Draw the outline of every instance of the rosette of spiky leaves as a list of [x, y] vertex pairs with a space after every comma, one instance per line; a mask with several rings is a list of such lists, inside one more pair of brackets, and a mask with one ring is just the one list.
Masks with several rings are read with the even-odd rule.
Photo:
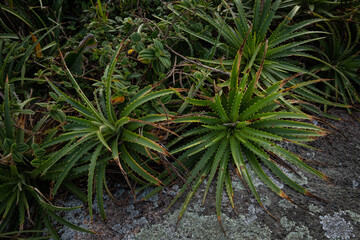
[[[175, 201], [190, 187], [190, 190], [179, 214], [179, 220], [184, 213], [188, 204], [207, 175], [208, 181], [205, 193], [204, 199], [213, 180], [217, 174], [216, 201], [216, 208], [217, 216], [220, 222], [221, 199], [224, 186], [234, 208], [232, 184], [230, 177], [230, 170], [232, 166], [238, 175], [247, 185], [258, 202], [263, 207], [262, 203], [249, 174], [249, 168], [273, 191], [281, 197], [293, 202], [280, 188], [276, 186], [263, 169], [268, 169], [286, 184], [304, 195], [313, 196], [309, 191], [296, 183], [282, 171], [279, 165], [286, 166], [290, 169], [292, 164], [323, 179], [328, 179], [325, 175], [305, 164], [299, 156], [281, 147], [278, 143], [286, 141], [307, 146], [304, 142], [313, 140], [326, 132], [318, 127], [308, 123], [294, 120], [299, 119], [308, 120], [312, 118], [308, 115], [289, 111], [279, 110], [280, 106], [278, 100], [286, 94], [286, 90], [281, 90], [281, 86], [285, 81], [280, 81], [263, 90], [257, 89], [257, 83], [261, 71], [261, 67], [254, 78], [250, 78], [248, 72], [243, 73], [240, 81], [239, 73], [241, 54], [237, 54], [233, 67], [227, 92], [224, 88], [222, 93], [216, 93], [212, 99], [185, 99], [191, 104], [196, 106], [209, 107], [208, 112], [181, 117], [173, 121], [184, 123], [198, 123], [198, 126], [182, 134], [182, 139], [176, 139], [168, 145], [170, 149], [185, 139], [191, 138], [191, 140], [181, 146], [176, 148], [171, 151], [190, 171], [185, 183]], [[172, 181], [168, 178], [164, 183]]]
[[350, 5], [346, 0], [342, 1], [336, 0], [305, 0], [307, 1], [299, 0], [289, 0], [285, 1], [282, 1], [281, 5], [280, 3], [280, 8], [286, 8], [293, 7], [297, 5], [301, 6], [302, 10], [302, 12], [311, 14], [315, 12], [315, 13], [319, 14], [324, 15], [330, 18], [333, 18], [339, 15], [342, 11], [338, 11], [339, 9], [344, 10]]
[[149, 115], [138, 119], [135, 110], [140, 106], [154, 99], [173, 93], [173, 90], [165, 90], [153, 91], [151, 86], [143, 88], [128, 101], [113, 107], [111, 89], [112, 76], [116, 66], [118, 54], [124, 45], [120, 44], [105, 71], [104, 76], [105, 81], [103, 90], [94, 95], [95, 105], [88, 99], [65, 64], [65, 70], [81, 101], [69, 96], [59, 89], [57, 85], [49, 80], [48, 82], [57, 95], [53, 97], [67, 102], [74, 110], [78, 112], [78, 116], [66, 116], [67, 123], [64, 127], [65, 133], [41, 146], [47, 148], [60, 143], [67, 143], [64, 147], [52, 154], [50, 158], [44, 161], [38, 161], [38, 167], [32, 172], [32, 176], [43, 175], [52, 172], [55, 177], [55, 183], [51, 193], [55, 195], [59, 188], [66, 179], [72, 179], [71, 174], [80, 175], [84, 173], [88, 173], [88, 197], [89, 213], [92, 218], [93, 183], [96, 182], [96, 194], [101, 216], [105, 219], [105, 214], [102, 202], [103, 196], [103, 186], [106, 187], [105, 176], [105, 169], [109, 160], [113, 159], [120, 169], [131, 188], [128, 176], [142, 183], [150, 183], [161, 186], [161, 181], [156, 177], [158, 173], [141, 160], [145, 157], [155, 158], [158, 153], [168, 155], [167, 151], [155, 141], [158, 139], [145, 130], [141, 131], [144, 125], [153, 125], [159, 127], [155, 122], [164, 120], [168, 117], [161, 115]]
[[[311, 19], [298, 23], [294, 23], [292, 19], [301, 7], [295, 6], [282, 21], [272, 30], [273, 19], [280, 4], [281, 0], [274, 1], [270, 0], [263, 1], [259, 0], [253, 1], [253, 14], [249, 14], [240, 0], [234, 0], [238, 12], [234, 13], [224, 0], [223, 5], [226, 6], [227, 17], [222, 16], [220, 12], [216, 12], [211, 16], [201, 9], [192, 8], [182, 4], [177, 6], [191, 12], [195, 11], [196, 15], [216, 29], [220, 38], [212, 38], [204, 33], [198, 33], [179, 25], [179, 29], [213, 45], [209, 52], [217, 50], [221, 50], [231, 57], [235, 57], [237, 51], [248, 34], [247, 40], [243, 52], [243, 60], [241, 64], [243, 70], [249, 63], [254, 62], [250, 72], [251, 76], [255, 75], [260, 66], [261, 61], [265, 51], [264, 45], [259, 45], [267, 39], [268, 41], [268, 49], [266, 53], [263, 69], [261, 75], [269, 81], [273, 83], [287, 77], [286, 73], [303, 72], [307, 72], [294, 64], [288, 58], [292, 56], [302, 56], [302, 53], [308, 50], [307, 44], [320, 38], [302, 38], [315, 33], [325, 33], [323, 32], [306, 30], [305, 27], [323, 20], [324, 19]], [[228, 61], [211, 61], [211, 59], [205, 62], [232, 66], [232, 60]], [[181, 17], [181, 13], [173, 9], [174, 13]], [[248, 25], [250, 21], [253, 25]], [[231, 22], [227, 22], [229, 18]]]
[[328, 30], [331, 34], [325, 39], [319, 40], [320, 47], [316, 49], [316, 52], [320, 54], [318, 58], [314, 57], [319, 63], [309, 69], [321, 76], [335, 80], [327, 83], [325, 92], [330, 99], [335, 96], [335, 101], [341, 101], [346, 104], [354, 104], [360, 102], [358, 91], [360, 84], [359, 70], [360, 68], [360, 48], [358, 43], [360, 38], [360, 28], [358, 24], [354, 24], [343, 21], [333, 21], [329, 22], [325, 22], [326, 26], [318, 25], [322, 30]]
[[[35, 156], [42, 156], [46, 153], [44, 149], [34, 147], [34, 140], [32, 135], [28, 136], [22, 125], [24, 121], [18, 111], [11, 110], [9, 91], [9, 81], [5, 80], [5, 90], [3, 116], [3, 121], [0, 121], [0, 212], [1, 216], [0, 227], [0, 238], [25, 237], [41, 237], [45, 233], [44, 228], [48, 231], [53, 239], [60, 239], [54, 226], [53, 221], [57, 222], [79, 231], [92, 232], [69, 223], [58, 215], [56, 211], [69, 211], [80, 207], [76, 207], [68, 208], [55, 206], [47, 199], [43, 193], [48, 191], [51, 187], [50, 182], [43, 179], [37, 176], [32, 176], [31, 171], [35, 168], [29, 163]], [[36, 123], [35, 130], [41, 125]], [[23, 114], [27, 111], [21, 111]]]
[[[327, 32], [307, 30], [306, 27], [325, 20], [320, 18], [305, 20], [301, 22], [297, 23], [292, 20], [301, 7], [296, 5], [283, 19], [279, 24], [274, 24], [274, 18], [282, 0], [250, 1], [254, 11], [250, 12], [241, 0], [234, 0], [237, 11], [236, 13], [223, 0], [223, 3], [226, 7], [225, 11], [220, 12], [215, 12], [213, 17], [200, 8], [189, 7], [185, 4], [180, 4], [176, 6], [190, 12], [195, 11], [196, 16], [207, 22], [218, 32], [218, 36], [212, 37], [205, 33], [199, 33], [181, 25], [177, 26], [180, 30], [211, 44], [212, 48], [206, 54], [210, 59], [197, 59], [207, 64], [220, 66], [226, 69], [233, 65], [233, 60], [213, 60], [211, 59], [218, 51], [223, 55], [224, 53], [233, 58], [243, 42], [247, 38], [243, 52], [243, 60], [240, 67], [241, 71], [249, 71], [250, 76], [254, 77], [259, 69], [262, 61], [262, 57], [265, 55], [259, 83], [268, 87], [280, 80], [287, 78], [294, 73], [303, 73], [318, 78], [317, 75], [301, 67], [299, 61], [294, 61], [294, 56], [303, 57], [308, 57], [312, 55], [306, 53], [313, 50], [309, 44], [323, 38]], [[334, 103], [324, 98], [326, 93], [310, 85], [293, 90], [293, 97], [302, 101], [342, 107], [347, 107], [349, 106]], [[297, 85], [302, 82], [302, 78], [295, 77], [285, 85], [285, 87]], [[324, 115], [321, 110], [308, 104], [303, 104], [309, 111]], [[181, 12], [173, 8], [173, 12], [182, 18]], [[319, 37], [309, 37], [317, 33]], [[261, 44], [267, 41], [267, 45]], [[228, 15], [223, 16], [224, 12]], [[333, 116], [326, 115], [328, 118]]]

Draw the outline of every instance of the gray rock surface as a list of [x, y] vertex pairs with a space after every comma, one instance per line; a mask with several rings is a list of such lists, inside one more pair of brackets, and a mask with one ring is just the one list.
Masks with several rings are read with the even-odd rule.
[[[167, 189], [147, 201], [135, 202], [129, 191], [118, 184], [113, 186], [113, 195], [118, 201], [114, 202], [106, 195], [104, 199], [106, 206], [107, 221], [101, 221], [97, 215], [92, 223], [88, 217], [86, 207], [65, 214], [65, 218], [73, 223], [98, 232], [92, 235], [75, 232], [67, 228], [61, 229], [62, 239], [95, 239], [172, 240], [205, 239], [211, 240], [226, 239], [286, 239], [290, 240], [303, 239], [360, 239], [360, 184], [360, 114], [354, 113], [355, 118], [340, 110], [332, 113], [341, 117], [342, 121], [326, 120], [338, 129], [333, 133], [310, 144], [323, 151], [317, 151], [288, 144], [286, 147], [307, 159], [308, 164], [334, 179], [331, 184], [306, 173], [301, 173], [301, 178], [289, 175], [310, 191], [328, 202], [319, 201], [296, 193], [273, 177], [278, 186], [294, 199], [298, 206], [280, 198], [259, 181], [255, 179], [255, 184], [266, 207], [278, 220], [274, 219], [262, 209], [237, 179], [233, 175], [236, 208], [237, 215], [232, 208], [225, 194], [222, 203], [222, 221], [226, 234], [221, 231], [215, 212], [215, 189], [211, 189], [204, 205], [201, 201], [205, 183], [195, 195], [185, 214], [176, 226], [179, 210], [183, 199], [179, 200], [169, 211], [165, 212], [166, 208], [180, 188], [176, 185], [171, 189]], [[72, 196], [64, 200], [68, 207], [82, 204]]]

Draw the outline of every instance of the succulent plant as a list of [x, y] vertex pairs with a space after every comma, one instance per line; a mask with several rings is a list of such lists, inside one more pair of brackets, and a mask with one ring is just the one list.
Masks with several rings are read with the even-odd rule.
[[[305, 195], [315, 197], [312, 193], [296, 183], [284, 173], [280, 166], [284, 166], [293, 172], [292, 165], [326, 180], [327, 176], [304, 163], [301, 157], [283, 148], [278, 144], [285, 141], [306, 146], [303, 142], [311, 141], [325, 134], [325, 130], [304, 121], [312, 119], [309, 115], [298, 112], [285, 111], [278, 100], [286, 95], [289, 89], [282, 89], [283, 85], [291, 79], [280, 81], [263, 90], [256, 87], [261, 73], [263, 62], [253, 79], [249, 77], [249, 72], [245, 70], [240, 79], [239, 72], [242, 51], [239, 51], [235, 59], [230, 78], [225, 87], [218, 92], [211, 98], [206, 97], [202, 99], [184, 98], [188, 103], [203, 108], [204, 112], [194, 113], [174, 119], [178, 123], [194, 123], [196, 127], [182, 134], [180, 138], [176, 139], [168, 145], [173, 155], [178, 156], [178, 160], [189, 170], [185, 183], [178, 196], [174, 199], [173, 203], [188, 189], [190, 189], [179, 215], [179, 219], [183, 215], [190, 200], [206, 177], [208, 178], [207, 185], [204, 195], [204, 200], [212, 182], [217, 174], [216, 199], [216, 212], [220, 223], [220, 215], [222, 193], [225, 185], [228, 196], [234, 208], [232, 184], [230, 176], [231, 168], [244, 181], [260, 205], [264, 207], [256, 190], [248, 169], [252, 170], [260, 180], [264, 182], [269, 188], [281, 197], [293, 203], [288, 195], [275, 184], [263, 169], [268, 169], [287, 185]], [[163, 183], [169, 184], [171, 179], [167, 178]], [[179, 147], [179, 141], [184, 144]], [[162, 187], [153, 190], [154, 193]]]

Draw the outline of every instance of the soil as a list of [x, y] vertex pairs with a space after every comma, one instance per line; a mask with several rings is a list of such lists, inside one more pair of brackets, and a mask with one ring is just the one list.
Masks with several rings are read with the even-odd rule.
[[[360, 119], [360, 113], [349, 115], [345, 110], [335, 110], [330, 113], [339, 117], [342, 121], [328, 120], [326, 124], [322, 122], [313, 122], [334, 132], [309, 144], [320, 151], [301, 147], [291, 144], [286, 144], [286, 148], [302, 156], [309, 165], [329, 176], [334, 180], [327, 182], [309, 174], [300, 172], [301, 178], [289, 173], [289, 175], [313, 193], [326, 201], [321, 201], [299, 194], [281, 183], [276, 183], [298, 204], [295, 205], [279, 197], [258, 180], [254, 181], [266, 208], [277, 220], [272, 217], [261, 208], [236, 177], [232, 175], [234, 184], [236, 212], [232, 209], [226, 195], [224, 193], [222, 208], [222, 221], [226, 235], [222, 232], [215, 213], [215, 189], [212, 189], [203, 205], [202, 201], [204, 187], [195, 195], [189, 206], [187, 211], [176, 227], [177, 218], [183, 199], [178, 200], [168, 212], [164, 211], [180, 188], [176, 185], [168, 189], [146, 201], [135, 202], [131, 194], [122, 183], [113, 185], [113, 195], [119, 201], [113, 202], [108, 195], [104, 197], [107, 220], [103, 222], [96, 215], [92, 223], [89, 218], [86, 207], [78, 210], [66, 213], [65, 218], [73, 223], [95, 231], [98, 234], [86, 234], [74, 231], [66, 227], [61, 230], [61, 239], [138, 239], [156, 240], [199, 239], [310, 239], [360, 239]], [[82, 205], [75, 197], [71, 196], [64, 200], [63, 205], [68, 206]], [[145, 196], [146, 192], [139, 195], [138, 200]], [[278, 181], [274, 176], [274, 182]]]

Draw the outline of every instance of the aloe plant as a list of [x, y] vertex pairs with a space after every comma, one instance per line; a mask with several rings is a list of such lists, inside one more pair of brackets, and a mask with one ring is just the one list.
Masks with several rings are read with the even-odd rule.
[[[190, 171], [182, 188], [170, 206], [188, 189], [190, 189], [179, 215], [180, 219], [191, 199], [200, 186], [204, 179], [208, 179], [204, 197], [204, 201], [211, 184], [217, 175], [216, 196], [216, 212], [220, 224], [222, 194], [224, 185], [232, 205], [234, 207], [232, 184], [230, 174], [232, 167], [240, 178], [244, 181], [260, 205], [264, 207], [254, 186], [253, 181], [249, 174], [249, 168], [273, 191], [281, 197], [293, 203], [292, 199], [276, 186], [263, 169], [267, 168], [286, 184], [298, 192], [308, 196], [315, 197], [312, 193], [296, 183], [283, 172], [279, 166], [285, 166], [293, 172], [292, 165], [326, 180], [327, 176], [304, 163], [301, 157], [281, 147], [278, 143], [285, 141], [306, 146], [303, 142], [311, 141], [316, 138], [324, 135], [326, 131], [304, 121], [312, 119], [311, 116], [301, 113], [283, 110], [278, 100], [287, 94], [287, 89], [281, 88], [289, 79], [278, 82], [262, 90], [256, 87], [262, 70], [262, 64], [254, 77], [250, 77], [249, 71], [244, 73], [239, 77], [240, 70], [241, 52], [239, 50], [233, 65], [228, 87], [222, 89], [211, 98], [206, 97], [201, 99], [185, 98], [188, 103], [208, 109], [201, 113], [194, 113], [176, 118], [172, 121], [179, 123], [194, 123], [196, 127], [182, 134], [181, 137], [169, 143], [170, 152], [175, 155], [182, 164]], [[164, 172], [165, 184], [171, 183], [170, 177], [166, 177]], [[150, 193], [147, 198], [159, 191], [161, 186]], [[189, 139], [187, 143], [184, 139]], [[176, 163], [177, 167], [182, 167]], [[302, 119], [298, 121], [293, 119]]]
[[48, 81], [56, 94], [55, 98], [66, 102], [79, 114], [75, 116], [67, 116], [65, 120], [69, 123], [64, 126], [65, 133], [41, 146], [47, 148], [60, 143], [67, 143], [64, 147], [53, 153], [51, 157], [45, 161], [39, 159], [37, 168], [32, 172], [32, 176], [43, 175], [53, 175], [57, 178], [51, 194], [55, 195], [62, 183], [68, 179], [72, 179], [72, 175], [88, 174], [88, 201], [90, 217], [92, 216], [93, 182], [96, 181], [96, 193], [101, 215], [105, 219], [105, 212], [102, 204], [103, 188], [105, 181], [105, 169], [109, 161], [113, 160], [118, 166], [131, 188], [128, 176], [141, 183], [149, 182], [156, 185], [163, 184], [156, 176], [157, 172], [147, 165], [142, 158], [155, 158], [157, 154], [169, 155], [167, 151], [156, 142], [156, 138], [145, 130], [140, 133], [144, 125], [151, 125], [162, 128], [154, 123], [168, 118], [164, 115], [158, 114], [137, 118], [135, 111], [138, 107], [154, 99], [171, 94], [174, 90], [163, 90], [152, 92], [152, 86], [144, 87], [128, 101], [122, 102], [120, 109], [114, 107], [111, 92], [112, 76], [116, 66], [118, 54], [122, 48], [120, 44], [105, 71], [104, 78], [104, 88], [95, 95], [95, 105], [91, 102], [80, 88], [67, 66], [65, 71], [78, 95], [81, 99], [81, 102], [65, 94], [52, 81]]
[[[334, 21], [330, 22], [326, 22], [324, 26], [319, 25], [320, 29], [327, 30], [332, 34], [325, 39], [319, 41], [320, 45], [319, 48], [315, 48], [317, 53], [319, 53], [319, 57], [311, 56], [319, 62], [313, 65], [310, 69], [319, 75], [327, 78], [334, 79], [334, 81], [328, 83], [325, 90], [329, 98], [334, 97], [336, 101], [341, 101], [347, 104], [355, 104], [360, 102], [358, 91], [358, 87], [360, 86], [360, 79], [358, 74], [360, 67], [360, 51], [358, 46], [358, 42], [360, 38], [360, 28], [357, 24], [353, 24], [342, 21]], [[342, 34], [344, 30], [346, 34]]]
[[[40, 148], [34, 141], [34, 135], [29, 135], [24, 128], [25, 124], [25, 113], [31, 113], [31, 111], [13, 111], [10, 104], [9, 81], [5, 80], [3, 115], [0, 122], [0, 187], [1, 191], [0, 200], [0, 213], [2, 216], [0, 223], [0, 237], [12, 237], [35, 236], [39, 237], [48, 231], [53, 239], [60, 239], [53, 224], [54, 221], [62, 224], [79, 231], [92, 232], [74, 225], [61, 218], [56, 212], [61, 211], [69, 211], [81, 207], [81, 206], [69, 208], [55, 206], [50, 201], [46, 195], [46, 193], [50, 187], [50, 182], [38, 176], [31, 175], [31, 172], [35, 167], [30, 164], [34, 156], [46, 158], [45, 153], [45, 149]], [[35, 132], [40, 128], [42, 120], [33, 128]]]
[[[272, 30], [273, 19], [280, 4], [281, 0], [274, 1], [270, 0], [263, 1], [257, 0], [253, 3], [253, 14], [249, 15], [245, 8], [241, 0], [234, 0], [238, 12], [233, 12], [229, 6], [224, 2], [225, 5], [230, 13], [228, 18], [221, 16], [219, 12], [215, 12], [213, 17], [200, 9], [196, 9], [195, 14], [204, 21], [213, 26], [220, 36], [220, 39], [210, 37], [206, 34], [197, 33], [180, 25], [177, 27], [191, 35], [209, 43], [216, 49], [222, 50], [230, 56], [235, 58], [236, 53], [249, 31], [248, 39], [244, 48], [242, 65], [242, 69], [254, 62], [253, 66], [250, 71], [252, 77], [259, 68], [261, 60], [265, 50], [264, 45], [259, 44], [268, 40], [268, 49], [265, 58], [263, 69], [261, 73], [262, 77], [272, 82], [286, 78], [286, 73], [303, 72], [307, 72], [287, 59], [292, 56], [302, 56], [302, 53], [308, 50], [307, 44], [322, 38], [300, 39], [304, 36], [310, 35], [314, 33], [325, 33], [321, 31], [310, 31], [305, 29], [305, 27], [324, 20], [320, 19], [314, 19], [308, 20], [298, 23], [293, 23], [292, 19], [298, 11], [300, 7], [296, 6], [291, 10], [281, 23]], [[205, 62], [232, 66], [232, 61], [220, 61], [204, 60]], [[179, 7], [188, 11], [195, 11], [180, 4]], [[174, 13], [180, 16], [182, 14], [173, 8]], [[231, 19], [230, 24], [227, 19]], [[250, 21], [253, 25], [248, 25]], [[213, 51], [213, 48], [208, 51]]]
[[351, 7], [351, 6], [356, 4], [356, 1], [342, 0], [286, 0], [288, 1], [283, 1], [280, 6], [281, 7], [288, 7], [296, 5], [300, 5], [302, 8], [303, 12], [312, 14], [314, 13], [323, 15], [329, 18], [336, 18], [340, 15], [344, 13], [344, 10]]
[[[217, 31], [218, 35], [215, 38], [208, 34], [195, 32], [181, 24], [177, 25], [178, 29], [212, 45], [212, 47], [206, 55], [210, 57], [215, 56], [215, 52], [225, 53], [231, 58], [235, 57], [237, 51], [246, 37], [247, 39], [243, 52], [243, 60], [240, 67], [240, 71], [249, 71], [249, 76], [254, 77], [259, 69], [263, 56], [265, 56], [261, 73], [258, 82], [268, 87], [280, 80], [287, 78], [293, 74], [301, 72], [315, 78], [319, 78], [317, 75], [301, 67], [299, 61], [292, 61], [293, 57], [301, 57], [310, 58], [313, 56], [307, 53], [314, 50], [309, 44], [324, 38], [327, 32], [321, 31], [306, 30], [306, 27], [325, 20], [321, 18], [311, 19], [296, 23], [292, 20], [301, 7], [295, 5], [286, 17], [280, 23], [273, 27], [274, 18], [281, 2], [280, 0], [252, 1], [253, 6], [253, 10], [250, 15], [243, 2], [239, 0], [234, 0], [237, 11], [235, 13], [225, 1], [223, 3], [226, 7], [227, 16], [223, 17], [219, 12], [215, 12], [213, 18], [200, 8], [189, 7], [189, 1], [186, 1], [187, 4], [180, 4], [176, 7], [192, 12], [195, 11], [196, 16], [209, 24]], [[346, 105], [338, 104], [325, 99], [326, 93], [312, 86], [306, 84], [306, 86], [294, 90], [291, 96], [299, 101], [317, 103], [342, 107], [349, 107]], [[226, 70], [233, 64], [233, 60], [214, 60], [210, 59], [197, 59], [207, 64], [215, 65]], [[324, 113], [319, 109], [310, 106], [306, 104], [301, 105], [312, 112], [332, 118], [334, 117]], [[294, 78], [284, 86], [288, 87], [296, 85], [302, 82], [303, 78]], [[173, 12], [181, 18], [181, 12], [171, 7]], [[171, 22], [161, 19], [170, 24]], [[318, 37], [308, 37], [315, 36], [316, 33]]]

